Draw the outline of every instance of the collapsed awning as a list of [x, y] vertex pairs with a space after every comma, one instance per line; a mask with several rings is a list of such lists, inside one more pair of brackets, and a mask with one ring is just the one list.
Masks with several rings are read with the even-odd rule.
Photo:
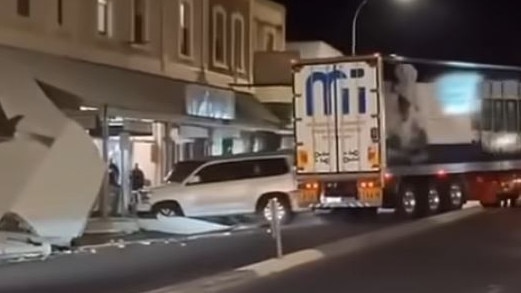
[[105, 165], [99, 156], [98, 150], [84, 130], [65, 116], [45, 95], [34, 79], [31, 73], [14, 61], [0, 55], [0, 101], [4, 119], [12, 120], [14, 116], [19, 118], [14, 126], [15, 135], [0, 143], [0, 185], [3, 191], [0, 195], [0, 218], [5, 221], [14, 219], [30, 232], [56, 245], [67, 245], [75, 238], [81, 235], [86, 224], [89, 213], [98, 194], [105, 171]]

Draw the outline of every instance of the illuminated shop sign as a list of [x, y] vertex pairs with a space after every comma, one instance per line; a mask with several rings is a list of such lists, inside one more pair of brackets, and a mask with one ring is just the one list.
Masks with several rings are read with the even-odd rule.
[[222, 90], [198, 85], [188, 85], [186, 88], [186, 112], [188, 115], [207, 118], [230, 120], [235, 119], [235, 96], [233, 91]]

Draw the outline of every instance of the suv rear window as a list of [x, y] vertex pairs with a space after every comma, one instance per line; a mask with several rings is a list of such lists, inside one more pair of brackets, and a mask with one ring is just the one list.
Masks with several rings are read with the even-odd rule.
[[287, 160], [284, 158], [272, 158], [268, 159], [261, 159], [253, 161], [252, 162], [257, 169], [254, 169], [255, 173], [254, 172], [255, 177], [262, 177], [277, 176], [285, 174], [289, 172], [289, 168]]

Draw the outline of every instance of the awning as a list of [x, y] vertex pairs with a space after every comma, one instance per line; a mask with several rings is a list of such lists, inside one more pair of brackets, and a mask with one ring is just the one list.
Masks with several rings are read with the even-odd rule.
[[61, 97], [57, 99], [63, 102], [68, 100], [63, 93], [75, 96], [85, 105], [100, 107], [105, 104], [109, 104], [113, 109], [133, 110], [145, 113], [155, 113], [169, 117], [183, 116], [185, 110], [184, 99], [184, 82], [150, 74], [103, 65], [74, 60], [42, 53], [0, 46], [0, 54], [18, 63], [25, 65], [38, 81], [51, 89], [52, 95]]
[[70, 116], [82, 124], [90, 125], [94, 117], [93, 113], [82, 115], [70, 111], [76, 109], [81, 105], [85, 106], [98, 107], [109, 104], [109, 115], [197, 125], [213, 127], [229, 127], [274, 130], [280, 129], [281, 121], [267, 109], [263, 104], [250, 94], [236, 92], [236, 119], [228, 121], [195, 117], [186, 115], [186, 103], [185, 99], [187, 82], [171, 79], [157, 75], [150, 74], [104, 65], [75, 60], [52, 55], [4, 46], [0, 46], [0, 55], [21, 64], [33, 75], [42, 89], [57, 106], [63, 109], [68, 109]]
[[254, 96], [250, 94], [244, 93], [238, 93], [236, 100], [236, 122], [239, 123], [250, 124], [262, 126], [269, 128], [278, 129], [281, 125], [281, 121], [271, 112]]
[[276, 103], [272, 102], [274, 103], [264, 103], [265, 107], [271, 111], [274, 115], [278, 117], [283, 124], [287, 127], [292, 127], [293, 113], [293, 104], [291, 103]]

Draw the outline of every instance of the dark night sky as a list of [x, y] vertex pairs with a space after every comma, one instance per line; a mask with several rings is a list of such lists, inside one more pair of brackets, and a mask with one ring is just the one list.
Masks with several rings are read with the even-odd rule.
[[[400, 3], [400, 0], [371, 0], [360, 15], [358, 35], [358, 53], [371, 53], [375, 52], [394, 53], [405, 56], [504, 64], [521, 65], [521, 0], [409, 0], [409, 4]], [[351, 23], [355, 8], [361, 0], [275, 0], [287, 7], [288, 19], [288, 30], [287, 35], [290, 40], [324, 40], [348, 54], [350, 46]]]

